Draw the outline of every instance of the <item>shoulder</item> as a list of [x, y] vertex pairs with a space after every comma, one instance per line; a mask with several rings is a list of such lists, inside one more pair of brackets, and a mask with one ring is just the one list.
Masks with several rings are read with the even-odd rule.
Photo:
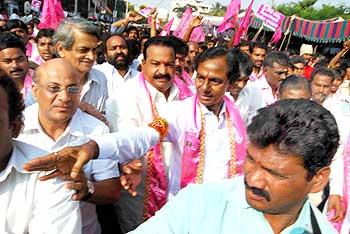
[[84, 130], [84, 132], [88, 135], [101, 135], [109, 132], [109, 129], [106, 124], [105, 124], [101, 121], [93, 116], [87, 113], [86, 113], [79, 109], [78, 108], [75, 114], [79, 119]]
[[93, 67], [90, 71], [89, 74], [90, 78], [94, 81], [103, 86], [106, 86], [107, 84], [107, 79], [104, 73], [101, 71]]

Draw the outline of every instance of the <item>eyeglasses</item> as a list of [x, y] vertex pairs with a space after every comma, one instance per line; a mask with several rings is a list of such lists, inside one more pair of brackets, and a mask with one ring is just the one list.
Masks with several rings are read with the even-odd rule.
[[41, 83], [36, 82], [37, 85], [43, 88], [49, 92], [55, 94], [57, 94], [64, 90], [66, 90], [67, 93], [71, 95], [76, 95], [80, 94], [81, 88], [80, 86], [75, 85], [69, 86], [65, 88], [60, 86], [46, 86], [39, 84]]

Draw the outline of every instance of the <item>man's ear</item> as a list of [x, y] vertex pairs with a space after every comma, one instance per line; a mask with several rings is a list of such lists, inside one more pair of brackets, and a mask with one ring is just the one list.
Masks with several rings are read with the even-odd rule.
[[330, 169], [330, 167], [322, 167], [311, 180], [311, 188], [310, 193], [316, 193], [322, 191], [326, 186], [329, 181]]
[[64, 58], [65, 56], [65, 50], [60, 42], [58, 42], [55, 47], [57, 55], [61, 58]]

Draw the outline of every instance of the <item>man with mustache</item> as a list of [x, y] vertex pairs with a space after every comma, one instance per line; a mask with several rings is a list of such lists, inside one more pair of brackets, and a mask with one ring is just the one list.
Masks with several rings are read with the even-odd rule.
[[193, 234], [218, 233], [222, 234], [257, 233], [320, 233], [333, 234], [337, 233], [323, 215], [309, 202], [308, 193], [321, 191], [327, 185], [330, 172], [330, 165], [338, 146], [339, 136], [336, 122], [331, 113], [317, 103], [303, 99], [279, 101], [267, 107], [260, 109], [248, 129], [249, 143], [243, 169], [244, 176], [216, 183], [189, 186], [180, 192], [174, 199], [169, 202], [153, 217], [130, 233], [155, 234], [186, 233]]
[[0, 68], [6, 75], [14, 80], [18, 88], [21, 92], [24, 98], [26, 96], [27, 92], [31, 89], [32, 81], [33, 70], [29, 69], [28, 60], [26, 56], [26, 50], [24, 45], [22, 41], [18, 37], [13, 34], [9, 32], [4, 32], [0, 34]]
[[[263, 76], [253, 82], [249, 82], [243, 89], [240, 93], [237, 100], [237, 104], [240, 109], [242, 116], [246, 124], [250, 123], [257, 110], [273, 103], [278, 100], [278, 92], [279, 86], [281, 81], [286, 78], [288, 70], [288, 57], [282, 52], [273, 51], [268, 54], [265, 59], [263, 63]], [[253, 69], [254, 72], [254, 66]]]

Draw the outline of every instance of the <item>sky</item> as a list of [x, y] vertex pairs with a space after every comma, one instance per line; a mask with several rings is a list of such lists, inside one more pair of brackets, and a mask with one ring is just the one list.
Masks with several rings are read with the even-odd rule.
[[[141, 0], [143, 1], [137, 0], [129, 0], [129, 1], [137, 6], [143, 4], [151, 6], [155, 6], [159, 5], [158, 8], [162, 8], [167, 9], [170, 7], [171, 0]], [[323, 4], [331, 4], [336, 5], [341, 3], [346, 5], [350, 7], [350, 1], [348, 0], [318, 0], [317, 5], [320, 6]], [[256, 9], [263, 3], [271, 4], [272, 0], [255, 0], [253, 7], [255, 9]], [[219, 2], [224, 5], [228, 5], [230, 1], [231, 0], [206, 0], [211, 3]], [[275, 3], [276, 4], [291, 2], [298, 2], [298, 0], [274, 0]], [[242, 6], [242, 8], [246, 8], [249, 4], [251, 0], [241, 0]], [[182, 0], [185, 1], [187, 0]]]

